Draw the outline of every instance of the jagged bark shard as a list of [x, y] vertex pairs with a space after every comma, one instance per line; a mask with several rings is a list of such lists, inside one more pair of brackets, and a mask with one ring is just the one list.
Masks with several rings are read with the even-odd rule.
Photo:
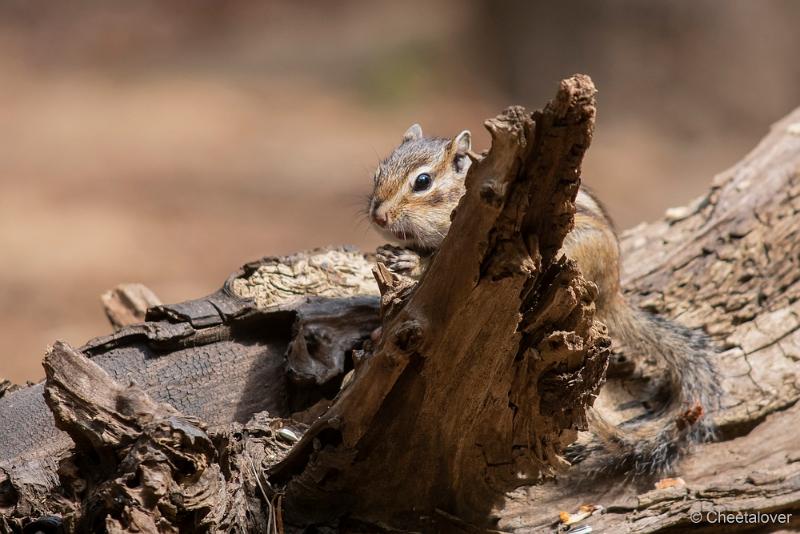
[[[266, 531], [266, 512], [260, 500], [253, 498], [255, 484], [250, 484], [250, 495], [240, 480], [259, 476], [251, 466], [236, 465], [225, 460], [203, 424], [195, 418], [185, 416], [168, 404], [155, 402], [140, 387], [118, 384], [100, 367], [64, 343], [56, 343], [44, 359], [47, 376], [45, 396], [59, 427], [67, 432], [75, 443], [78, 451], [62, 463], [60, 470], [64, 495], [82, 498], [83, 505], [65, 513], [67, 529], [80, 532], [147, 532], [216, 531], [221, 527], [242, 531]], [[219, 448], [229, 453], [228, 440]]]

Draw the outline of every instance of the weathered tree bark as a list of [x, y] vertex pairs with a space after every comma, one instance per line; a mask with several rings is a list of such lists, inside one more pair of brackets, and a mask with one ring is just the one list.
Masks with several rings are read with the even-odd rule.
[[609, 513], [593, 516], [589, 523], [604, 532], [633, 532], [682, 531], [692, 525], [691, 513], [700, 513], [699, 530], [726, 527], [709, 521], [718, 512], [794, 512], [792, 524], [771, 523], [729, 525], [725, 528], [762, 532], [800, 526], [800, 433], [800, 406], [796, 405], [800, 394], [800, 108], [773, 126], [769, 135], [735, 167], [715, 177], [710, 192], [684, 208], [670, 209], [662, 221], [634, 228], [623, 234], [624, 282], [629, 297], [645, 307], [672, 317], [686, 325], [706, 329], [724, 351], [716, 358], [725, 394], [721, 411], [711, 414], [719, 428], [718, 442], [700, 446], [677, 467], [676, 472], [686, 483], [686, 487], [643, 492], [640, 486], [605, 480], [590, 483], [580, 480], [547, 484], [517, 492], [506, 500], [499, 525], [505, 530], [528, 532], [549, 524], [561, 510], [575, 511], [581, 503], [603, 504]]
[[[585, 424], [585, 409], [601, 385], [609, 347], [602, 325], [593, 322], [593, 289], [557, 251], [570, 226], [582, 155], [591, 139], [594, 89], [587, 77], [564, 81], [555, 101], [532, 116], [515, 107], [488, 123], [493, 148], [473, 169], [446, 242], [418, 286], [379, 268], [380, 299], [371, 274], [371, 259], [353, 251], [326, 250], [251, 263], [230, 278], [220, 292], [201, 300], [149, 309], [145, 323], [124, 327], [77, 350], [58, 343], [47, 353], [47, 383], [0, 393], [0, 531], [62, 524], [68, 530], [150, 531], [273, 530], [284, 515], [293, 525], [322, 521], [346, 531], [374, 532], [381, 522], [429, 531], [481, 531], [492, 519], [496, 530], [515, 532], [550, 531], [562, 512], [575, 512], [582, 503], [604, 507], [581, 522], [607, 532], [679, 531], [691, 525], [691, 513], [715, 511], [797, 511], [800, 507], [800, 454], [794, 430], [800, 422], [800, 176], [800, 109], [778, 124], [758, 148], [732, 170], [717, 177], [709, 194], [686, 208], [670, 210], [665, 220], [623, 234], [624, 281], [632, 300], [693, 327], [705, 328], [725, 351], [715, 357], [723, 375], [724, 405], [713, 417], [720, 430], [717, 442], [697, 447], [675, 470], [684, 482], [656, 491], [650, 482], [583, 478], [579, 466], [566, 469], [559, 453]], [[625, 378], [606, 384], [597, 404], [611, 411], [627, 410]], [[382, 341], [372, 348], [368, 337], [379, 324], [379, 305], [383, 320]], [[645, 360], [636, 371], [646, 376], [651, 369]], [[715, 528], [704, 515], [699, 528]]]

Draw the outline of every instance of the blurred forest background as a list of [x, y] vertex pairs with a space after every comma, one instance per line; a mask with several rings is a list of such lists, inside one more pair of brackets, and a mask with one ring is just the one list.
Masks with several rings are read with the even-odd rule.
[[198, 297], [215, 290], [238, 265], [258, 257], [331, 244], [351, 243], [369, 249], [381, 242], [360, 215], [373, 167], [412, 122], [419, 121], [427, 132], [448, 136], [471, 128], [481, 149], [489, 142], [481, 122], [512, 103], [538, 107], [554, 94], [558, 80], [575, 72], [590, 73], [600, 90], [596, 138], [585, 163], [584, 180], [604, 199], [621, 229], [659, 217], [667, 207], [684, 204], [706, 190], [711, 178], [746, 154], [775, 121], [800, 104], [800, 2], [793, 0], [633, 0], [542, 2], [476, 0], [472, 1], [335, 2], [313, 1], [245, 2], [209, 0], [53, 3], [42, 0], [6, 0], [0, 4], [0, 300], [0, 376], [19, 382], [44, 376], [39, 362], [48, 343], [59, 338], [78, 345], [109, 330], [97, 297], [121, 281], [142, 281], [167, 302]]

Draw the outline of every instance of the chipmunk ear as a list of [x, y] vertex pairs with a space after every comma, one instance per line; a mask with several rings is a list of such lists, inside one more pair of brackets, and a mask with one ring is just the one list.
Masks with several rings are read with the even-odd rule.
[[402, 143], [410, 141], [422, 139], [423, 134], [421, 126], [416, 123], [411, 126], [408, 129], [404, 134], [402, 139]]
[[465, 130], [460, 133], [451, 141], [449, 149], [457, 172], [461, 173], [467, 168], [469, 161], [468, 153], [471, 148], [471, 133], [467, 130]]
[[469, 130], [464, 130], [455, 137], [452, 142], [452, 145], [455, 150], [455, 153], [459, 155], [466, 155], [470, 151], [471, 147], [471, 134]]

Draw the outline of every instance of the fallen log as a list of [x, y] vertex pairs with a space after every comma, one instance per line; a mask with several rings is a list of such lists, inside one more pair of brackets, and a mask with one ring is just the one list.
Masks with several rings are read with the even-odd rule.
[[[329, 250], [259, 261], [232, 275], [220, 292], [198, 301], [150, 308], [145, 322], [92, 341], [78, 351], [57, 343], [48, 355], [48, 382], [0, 395], [0, 531], [52, 520], [71, 530], [103, 524], [107, 529], [169, 531], [276, 528], [279, 516], [296, 525], [322, 522], [344, 531], [374, 532], [382, 523], [430, 531], [550, 531], [582, 504], [598, 509], [579, 522], [608, 533], [723, 529], [718, 512], [790, 512], [800, 509], [800, 460], [792, 430], [799, 422], [800, 363], [800, 109], [773, 127], [771, 134], [735, 168], [715, 178], [710, 193], [685, 208], [670, 210], [664, 220], [623, 234], [624, 282], [631, 300], [691, 327], [704, 328], [723, 350], [715, 359], [723, 375], [724, 405], [712, 416], [719, 430], [717, 442], [701, 445], [675, 468], [680, 479], [653, 487], [653, 480], [584, 479], [578, 466], [567, 470], [560, 453], [585, 425], [585, 412], [602, 382], [609, 347], [602, 325], [593, 321], [592, 288], [557, 251], [570, 226], [582, 155], [591, 139], [595, 90], [586, 77], [564, 81], [555, 101], [533, 116], [516, 107], [488, 123], [493, 149], [474, 166], [445, 245], [418, 286], [379, 268], [380, 298], [370, 273], [372, 259], [353, 251]], [[630, 410], [629, 372], [605, 385], [596, 405], [613, 414]], [[67, 416], [79, 408], [125, 422], [113, 437]], [[797, 527], [798, 522], [773, 521], [738, 525], [764, 530]], [[647, 361], [636, 362], [636, 381], [657, 379]], [[78, 375], [98, 384], [95, 395], [74, 396], [81, 386]], [[368, 334], [379, 324], [379, 306], [384, 330], [381, 342], [371, 348]], [[202, 494], [202, 499], [189, 502], [168, 496]], [[149, 483], [128, 488], [147, 471]], [[164, 461], [155, 451], [186, 462]], [[126, 495], [122, 505], [107, 495]]]
[[[341, 345], [365, 340], [379, 323], [377, 290], [371, 272], [371, 263], [361, 254], [347, 249], [327, 249], [280, 258], [265, 258], [247, 265], [228, 279], [221, 290], [203, 299], [151, 308], [144, 323], [126, 326], [109, 335], [95, 339], [78, 349], [117, 381], [136, 384], [156, 402], [167, 403], [215, 430], [228, 430], [231, 424], [247, 423], [254, 415], [265, 411], [276, 417], [287, 417], [324, 398], [332, 390], [338, 391], [336, 379], [325, 379], [338, 366], [338, 381], [345, 372], [346, 354]], [[71, 455], [72, 442], [67, 434], [57, 429], [53, 415], [44, 400], [45, 382], [8, 392], [0, 398], [0, 512], [3, 516], [27, 518], [54, 513], [51, 495], [59, 492], [58, 465]], [[287, 351], [297, 330], [313, 349]], [[318, 367], [328, 373], [310, 388], [306, 374]]]

